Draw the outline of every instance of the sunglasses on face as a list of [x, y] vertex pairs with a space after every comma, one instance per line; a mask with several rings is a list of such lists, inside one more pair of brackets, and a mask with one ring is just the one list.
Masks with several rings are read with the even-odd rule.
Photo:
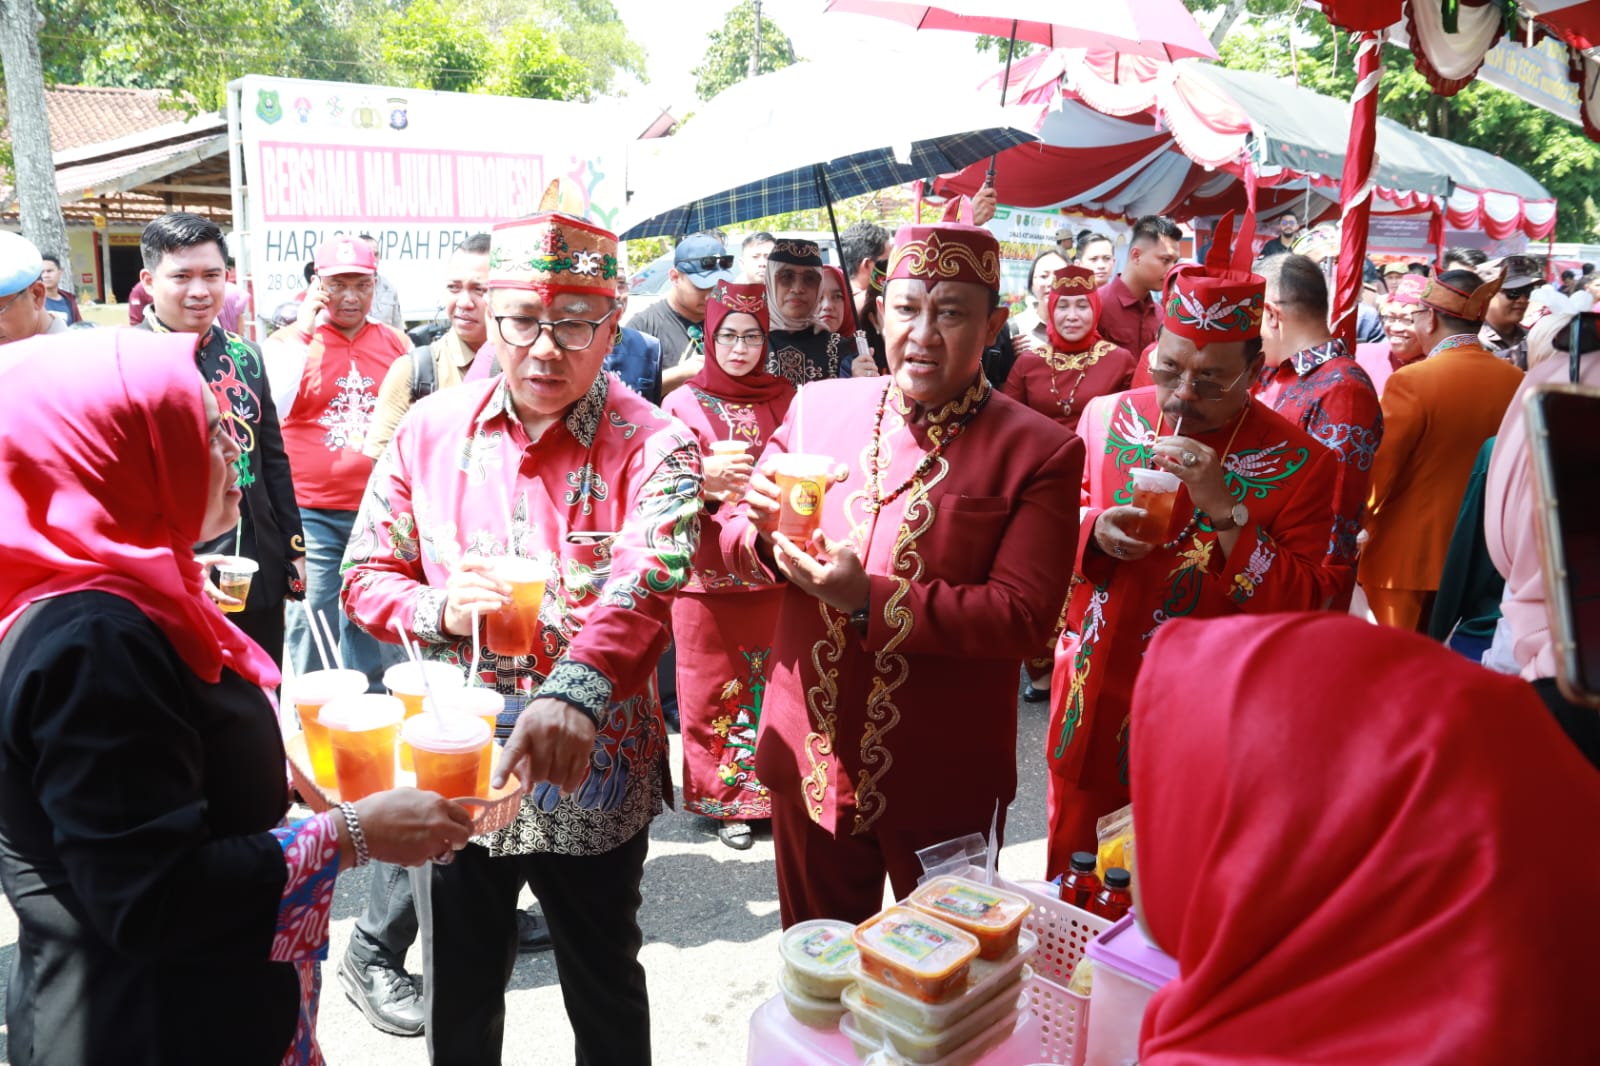
[[677, 261], [676, 265], [679, 270], [694, 273], [699, 273], [731, 269], [735, 257], [731, 254], [719, 256], [706, 256], [693, 259]]
[[1530, 298], [1536, 286], [1532, 285], [1528, 285], [1510, 289], [1502, 289], [1501, 294], [1511, 301], [1515, 301]]

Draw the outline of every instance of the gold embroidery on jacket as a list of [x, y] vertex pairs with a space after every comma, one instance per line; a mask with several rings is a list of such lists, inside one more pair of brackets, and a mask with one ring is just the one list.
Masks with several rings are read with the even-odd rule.
[[812, 647], [811, 659], [818, 683], [807, 690], [806, 699], [812, 730], [806, 735], [804, 748], [811, 767], [802, 780], [808, 814], [815, 823], [822, 825], [831, 762], [828, 757], [833, 755], [836, 736], [838, 699], [838, 666], [845, 649], [845, 627], [849, 619], [818, 599], [817, 606], [824, 622], [825, 636]]
[[905, 604], [911, 585], [924, 575], [924, 561], [916, 549], [917, 540], [932, 526], [936, 512], [928, 497], [929, 490], [942, 482], [949, 472], [949, 462], [941, 457], [923, 480], [919, 479], [906, 494], [907, 501], [892, 553], [892, 575], [896, 587], [883, 608], [882, 617], [891, 634], [884, 647], [875, 654], [874, 674], [866, 705], [866, 721], [860, 741], [861, 766], [856, 785], [856, 812], [852, 833], [867, 833], [887, 809], [887, 797], [876, 787], [893, 766], [893, 756], [884, 740], [900, 721], [900, 712], [892, 697], [909, 679], [909, 663], [897, 650], [911, 634], [916, 618]]

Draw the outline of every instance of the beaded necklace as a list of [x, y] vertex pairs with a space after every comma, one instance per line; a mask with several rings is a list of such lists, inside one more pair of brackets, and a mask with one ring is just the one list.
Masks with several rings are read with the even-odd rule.
[[[1052, 351], [1043, 357], [1049, 371], [1049, 384], [1056, 403], [1060, 406], [1064, 417], [1069, 418], [1073, 415], [1076, 395], [1087, 375], [1087, 369], [1093, 366], [1111, 349], [1110, 345], [1102, 343], [1076, 355], [1061, 359]], [[1078, 370], [1078, 375], [1064, 403], [1056, 381], [1056, 372], [1062, 370]]]
[[[1188, 538], [1198, 527], [1201, 512], [1195, 509], [1190, 520], [1177, 536], [1161, 545], [1160, 549], [1164, 551], [1174, 550]], [[1250, 401], [1248, 397], [1246, 403], [1219, 459], [1222, 464], [1226, 467], [1226, 459], [1230, 453], [1234, 442], [1250, 409]], [[1155, 436], [1159, 438], [1164, 424], [1164, 411], [1158, 410], [1158, 421]]]
[[875, 515], [906, 492], [910, 487], [926, 474], [952, 442], [962, 435], [968, 424], [986, 405], [993, 391], [985, 380], [983, 390], [970, 409], [952, 424], [919, 463], [910, 476], [887, 496], [882, 495], [882, 471], [880, 461], [882, 426], [889, 394], [893, 384], [886, 385], [877, 407], [869, 461], [869, 495], [865, 503], [865, 510], [870, 514]]

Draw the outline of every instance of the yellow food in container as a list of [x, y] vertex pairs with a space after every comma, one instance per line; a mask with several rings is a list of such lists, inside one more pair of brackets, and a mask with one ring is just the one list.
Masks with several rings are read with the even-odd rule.
[[1016, 946], [1023, 921], [1032, 908], [1031, 903], [1020, 895], [962, 877], [943, 876], [932, 879], [912, 893], [907, 902], [915, 908], [945, 921], [973, 935], [979, 941], [981, 958], [992, 961], [1006, 957]]
[[960, 992], [966, 986], [970, 964], [980, 951], [977, 937], [911, 907], [893, 905], [855, 928], [853, 939], [860, 953], [862, 970], [870, 978], [925, 1002], [936, 1003]]

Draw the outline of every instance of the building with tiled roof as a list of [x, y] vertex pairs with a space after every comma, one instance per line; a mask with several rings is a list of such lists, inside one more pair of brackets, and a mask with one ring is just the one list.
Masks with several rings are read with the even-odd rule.
[[163, 90], [78, 86], [63, 86], [45, 90], [46, 107], [50, 123], [52, 152], [56, 152], [117, 139], [144, 130], [183, 120], [184, 114], [179, 110], [160, 106], [171, 95]]

